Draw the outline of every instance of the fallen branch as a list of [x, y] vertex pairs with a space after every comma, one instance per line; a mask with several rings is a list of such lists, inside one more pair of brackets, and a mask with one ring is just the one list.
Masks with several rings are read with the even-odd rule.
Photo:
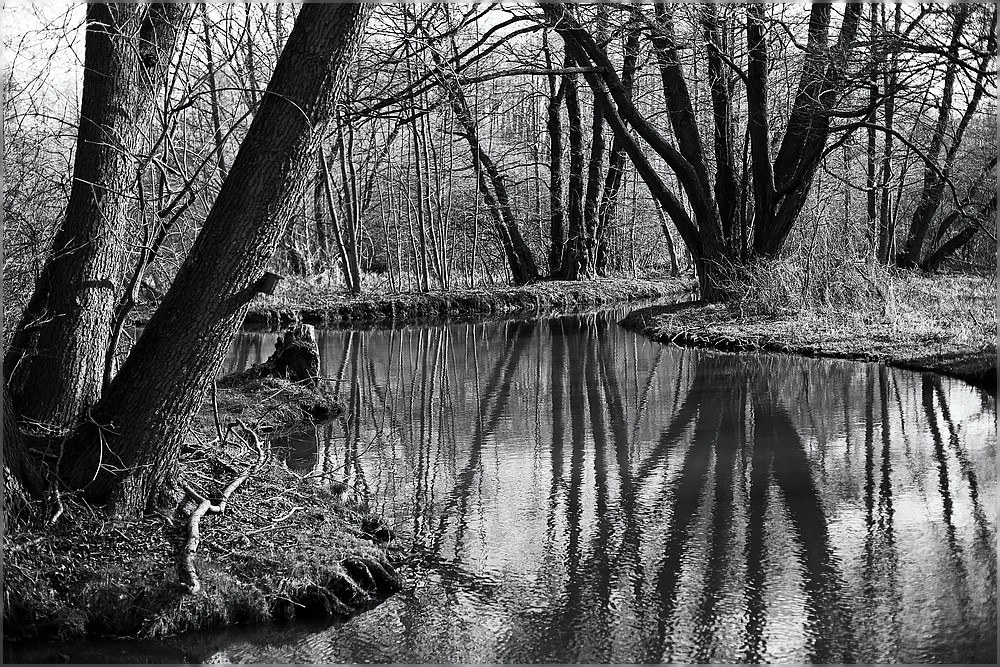
[[241, 475], [237, 477], [222, 491], [218, 504], [214, 504], [182, 480], [181, 485], [184, 490], [198, 505], [188, 518], [188, 538], [182, 551], [181, 578], [191, 595], [201, 591], [201, 584], [194, 561], [200, 541], [200, 522], [205, 513], [221, 514], [225, 511], [229, 498], [250, 476], [257, 467], [264, 461], [264, 451], [260, 437], [240, 419], [239, 426], [250, 436], [258, 458]]

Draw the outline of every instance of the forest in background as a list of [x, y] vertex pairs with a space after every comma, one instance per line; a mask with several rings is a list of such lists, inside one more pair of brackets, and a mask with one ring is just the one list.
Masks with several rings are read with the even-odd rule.
[[[275, 272], [356, 290], [409, 291], [525, 282], [541, 277], [578, 278], [599, 275], [692, 275], [695, 268], [683, 221], [667, 212], [633, 164], [585, 77], [609, 63], [639, 116], [664, 142], [643, 147], [650, 165], [703, 236], [708, 224], [699, 217], [699, 195], [714, 201], [727, 261], [781, 254], [820, 271], [873, 262], [932, 270], [948, 265], [992, 272], [995, 266], [995, 7], [985, 4], [867, 5], [858, 11], [852, 44], [836, 43], [844, 8], [832, 9], [827, 34], [811, 42], [809, 6], [657, 5], [576, 5], [571, 13], [608, 63], [579, 62], [535, 6], [386, 4], [374, 11], [320, 154], [304, 175], [306, 182], [272, 265]], [[133, 156], [138, 168], [131, 184], [132, 253], [138, 260], [144, 246], [157, 248], [142, 279], [146, 298], [165, 294], [227, 175], [298, 11], [295, 4], [189, 5], [168, 73], [145, 131], [149, 152]], [[6, 33], [4, 291], [8, 324], [20, 312], [39, 274], [69, 198], [79, 110], [83, 14], [79, 8], [14, 6], [16, 19]], [[758, 172], [775, 179], [802, 128], [789, 127], [804, 95], [815, 95], [827, 114], [818, 153], [788, 162], [814, 171], [786, 177], [785, 189], [805, 189], [784, 243], [759, 253]], [[803, 91], [805, 69], [838, 66], [832, 91]], [[694, 185], [683, 180], [685, 167], [698, 172]], [[646, 135], [633, 125], [628, 131], [641, 142]]]
[[[995, 275], [996, 7], [985, 4], [924, 5], [504, 4], [223, 5], [152, 3], [87, 5], [85, 10], [17, 6], [7, 42], [4, 166], [5, 434], [23, 429], [58, 449], [60, 483], [125, 516], [161, 505], [174, 488], [179, 447], [268, 271], [296, 278], [305, 289], [343, 285], [342, 293], [417, 291], [637, 275], [691, 276], [705, 301], [758, 298], [755, 310], [782, 309], [791, 298], [891, 311], [899, 272], [960, 268]], [[130, 353], [118, 355], [126, 322], [143, 301], [152, 315]], [[19, 449], [5, 459], [5, 473], [34, 467]]]

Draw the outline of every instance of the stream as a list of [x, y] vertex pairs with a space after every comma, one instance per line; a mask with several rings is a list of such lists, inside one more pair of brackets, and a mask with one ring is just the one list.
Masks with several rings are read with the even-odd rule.
[[[347, 411], [341, 419], [273, 442], [293, 469], [342, 479], [384, 517], [409, 557], [403, 591], [349, 622], [276, 625], [191, 635], [161, 642], [81, 642], [60, 644], [73, 661], [258, 662], [530, 663], [904, 662], [995, 663], [997, 658], [996, 399], [957, 380], [864, 363], [768, 354], [732, 354], [664, 346], [616, 326], [621, 309], [548, 319], [356, 330], [319, 330], [323, 374], [332, 381]], [[234, 371], [268, 357], [277, 335], [246, 332], [235, 342], [226, 366]]]

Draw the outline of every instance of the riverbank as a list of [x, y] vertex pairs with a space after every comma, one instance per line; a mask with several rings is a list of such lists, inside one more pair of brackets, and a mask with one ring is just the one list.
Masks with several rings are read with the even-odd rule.
[[328, 416], [341, 410], [327, 395], [284, 380], [269, 377], [219, 388], [216, 401], [207, 400], [182, 451], [180, 478], [190, 488], [217, 503], [225, 486], [245, 473], [250, 474], [228, 500], [223, 514], [205, 513], [200, 522], [200, 543], [192, 561], [201, 591], [193, 594], [181, 561], [190, 536], [189, 517], [196, 506], [188, 494], [169, 517], [148, 517], [138, 521], [111, 521], [65, 493], [60, 500], [63, 511], [54, 525], [41, 520], [4, 536], [4, 640], [111, 636], [154, 639], [189, 631], [306, 617], [345, 618], [373, 606], [399, 588], [399, 579], [391, 563], [391, 532], [334, 476], [301, 475], [288, 469], [274, 452], [257, 449], [249, 431], [233, 427], [241, 421], [255, 433], [278, 432], [307, 421], [318, 412]]
[[995, 395], [997, 391], [996, 286], [989, 279], [972, 276], [932, 277], [908, 276], [896, 278], [888, 299], [876, 311], [861, 312], [832, 309], [800, 309], [784, 313], [748, 313], [737, 303], [692, 302], [650, 307], [632, 311], [620, 324], [660, 342], [733, 351], [774, 351], [810, 356], [881, 362], [891, 366], [921, 371], [930, 371], [962, 379]]
[[430, 323], [444, 319], [485, 318], [516, 316], [538, 316], [610, 304], [683, 295], [689, 284], [679, 279], [652, 280], [617, 278], [599, 278], [588, 281], [544, 281], [522, 286], [499, 285], [474, 289], [439, 290], [409, 293], [365, 293], [353, 296], [344, 293], [342, 287], [317, 285], [305, 280], [285, 280], [278, 284], [275, 295], [259, 295], [252, 305], [246, 320], [247, 325], [277, 327], [296, 321], [323, 324], [348, 323], [352, 325]]

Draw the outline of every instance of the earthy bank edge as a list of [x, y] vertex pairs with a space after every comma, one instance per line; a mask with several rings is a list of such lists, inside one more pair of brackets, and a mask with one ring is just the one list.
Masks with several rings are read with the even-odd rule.
[[729, 351], [774, 351], [813, 357], [824, 357], [879, 362], [892, 366], [920, 371], [930, 371], [957, 378], [983, 389], [995, 396], [997, 392], [997, 353], [995, 341], [976, 347], [943, 333], [920, 334], [885, 323], [853, 322], [849, 319], [811, 314], [783, 318], [743, 315], [733, 304], [697, 302], [644, 307], [629, 313], [619, 324], [659, 342]]
[[584, 282], [544, 281], [523, 286], [498, 286], [480, 289], [442, 290], [420, 293], [384, 294], [373, 293], [347, 297], [341, 289], [302, 284], [284, 286], [273, 296], [261, 295], [252, 306], [246, 320], [246, 325], [276, 327], [299, 321], [328, 325], [347, 324], [354, 326], [393, 324], [425, 324], [448, 320], [537, 316], [638, 300], [681, 296], [688, 288], [687, 282], [677, 279], [652, 280], [615, 278], [603, 278]]
[[[390, 532], [367, 508], [353, 500], [341, 483], [296, 474], [270, 454], [230, 499], [224, 515], [206, 515], [201, 522], [201, 542], [195, 560], [203, 591], [189, 595], [179, 577], [179, 555], [188, 535], [187, 516], [193, 505], [187, 500], [170, 518], [150, 517], [140, 521], [111, 523], [65, 493], [62, 497], [63, 514], [53, 526], [37, 521], [4, 537], [4, 640], [111, 636], [115, 637], [160, 638], [188, 631], [306, 617], [345, 618], [376, 604], [399, 589], [399, 577], [394, 569]], [[218, 391], [219, 418], [223, 428], [239, 419], [261, 432], [278, 431], [299, 425], [316, 414], [336, 414], [343, 410], [327, 392], [311, 390], [278, 378], [250, 378]], [[233, 436], [220, 448], [211, 401], [206, 401], [182, 455], [182, 479], [213, 497], [258, 457]]]

